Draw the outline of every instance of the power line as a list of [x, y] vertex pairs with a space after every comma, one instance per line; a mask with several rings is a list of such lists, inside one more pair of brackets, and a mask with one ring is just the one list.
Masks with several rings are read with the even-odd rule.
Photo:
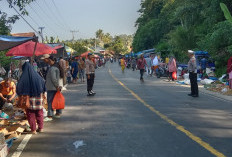
[[[37, 1], [35, 1], [35, 2], [45, 15], [51, 19], [52, 21], [54, 18], [49, 15], [51, 14], [46, 14], [45, 10], [41, 7]], [[61, 28], [63, 31], [64, 27], [63, 29], [59, 24], [57, 24], [55, 20], [54, 20], [55, 24]]]
[[[55, 8], [62, 19], [65, 23], [66, 25], [66, 21], [64, 17], [63, 19], [63, 17], [57, 6], [54, 1], [55, 0], [52, 0], [52, 2], [55, 7]], [[70, 25], [67, 25], [68, 29], [70, 30], [72, 29], [68, 26]]]
[[58, 25], [59, 23], [58, 27], [59, 25], [61, 29], [62, 26], [63, 29], [62, 30], [65, 32], [61, 32], [66, 36], [68, 31], [70, 30], [68, 26], [67, 28], [64, 21], [62, 22], [61, 18], [55, 13], [57, 12], [54, 12], [53, 8], [55, 8], [52, 4], [51, 8], [49, 5], [51, 5], [51, 3], [47, 3], [46, 0], [44, 0], [44, 3], [50, 12], [52, 16], [53, 15], [54, 18], [51, 19], [54, 19], [55, 18]]
[[34, 31], [35, 32], [39, 35], [41, 36], [31, 25], [20, 13], [16, 10], [14, 6], [12, 6], [12, 7], [23, 20], [31, 27]]
[[26, 16], [30, 17], [30, 18], [39, 28], [39, 25], [29, 14]]
[[60, 33], [65, 36], [63, 32], [64, 28], [63, 28], [59, 25], [57, 24], [53, 17], [51, 17], [49, 13], [48, 15], [45, 10], [44, 11], [44, 7], [43, 9], [37, 1], [35, 1], [35, 5], [36, 3], [37, 5], [41, 11], [42, 11], [44, 15], [50, 19], [51, 22], [53, 20], [56, 25], [59, 26], [59, 27], [62, 31]]
[[49, 8], [48, 6], [50, 5], [45, 1], [47, 0], [44, 0], [44, 2], [49, 11], [51, 11], [52, 15], [56, 18], [57, 22], [58, 22], [62, 25], [59, 26], [61, 26], [67, 30], [70, 30], [65, 28], [67, 27], [64, 25], [63, 24], [62, 20], [61, 22], [59, 16], [57, 19], [57, 14], [55, 14], [51, 8], [55, 8], [53, 7]]
[[[40, 19], [53, 33], [57, 36], [58, 36], [56, 31], [55, 33], [54, 30], [49, 26], [51, 25], [47, 25], [49, 24], [45, 21], [44, 20], [37, 12], [30, 4], [28, 5], [32, 10]], [[48, 36], [46, 33], [45, 34]], [[38, 26], [39, 28], [39, 25]]]

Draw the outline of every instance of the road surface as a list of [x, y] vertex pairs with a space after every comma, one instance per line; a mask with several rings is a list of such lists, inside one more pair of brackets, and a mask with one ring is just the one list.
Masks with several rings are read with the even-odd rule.
[[[124, 157], [195, 157], [232, 156], [232, 103], [228, 101], [215, 98], [212, 96], [201, 93], [199, 98], [194, 98], [187, 96], [190, 89], [172, 84], [156, 78], [147, 76], [144, 77], [145, 83], [139, 82], [139, 71], [133, 71], [129, 69], [122, 73], [117, 63], [108, 63], [106, 66], [96, 70], [96, 78], [94, 88], [97, 94], [93, 97], [87, 97], [86, 84], [70, 84], [64, 94], [66, 98], [66, 107], [61, 118], [50, 122], [45, 122], [45, 132], [40, 134], [34, 135], [29, 139], [22, 152], [20, 157]], [[16, 141], [10, 152], [9, 157], [14, 153], [25, 136], [23, 136]], [[83, 144], [76, 148], [74, 144]]]

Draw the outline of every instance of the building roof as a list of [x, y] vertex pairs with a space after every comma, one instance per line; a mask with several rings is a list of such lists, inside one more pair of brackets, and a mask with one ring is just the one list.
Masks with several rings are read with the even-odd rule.
[[34, 32], [30, 32], [26, 33], [18, 33], [10, 34], [13, 36], [28, 37], [35, 37], [36, 36]]

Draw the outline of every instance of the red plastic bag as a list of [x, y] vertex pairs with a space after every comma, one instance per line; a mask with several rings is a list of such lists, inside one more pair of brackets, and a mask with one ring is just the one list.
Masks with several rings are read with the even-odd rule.
[[60, 91], [57, 91], [52, 102], [52, 107], [54, 110], [59, 109], [64, 109], [65, 105], [65, 99], [63, 95]]
[[175, 72], [172, 73], [172, 78], [175, 80], [177, 80], [177, 73]]

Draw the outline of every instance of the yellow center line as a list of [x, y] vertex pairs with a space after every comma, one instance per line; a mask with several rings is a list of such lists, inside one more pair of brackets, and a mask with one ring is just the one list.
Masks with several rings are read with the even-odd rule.
[[204, 148], [210, 152], [217, 157], [226, 157], [226, 156], [211, 146], [207, 142], [203, 141], [200, 137], [198, 137], [189, 131], [187, 130], [182, 126], [178, 124], [172, 120], [168, 118], [168, 117], [161, 113], [153, 107], [145, 102], [142, 98], [141, 98], [135, 93], [126, 86], [113, 75], [111, 70], [109, 68], [109, 72], [113, 79], [117, 82], [128, 91], [139, 101], [145, 106], [151, 110], [151, 111], [155, 113], [161, 118], [173, 126], [178, 130], [182, 132], [188, 136], [191, 139], [196, 142]]

